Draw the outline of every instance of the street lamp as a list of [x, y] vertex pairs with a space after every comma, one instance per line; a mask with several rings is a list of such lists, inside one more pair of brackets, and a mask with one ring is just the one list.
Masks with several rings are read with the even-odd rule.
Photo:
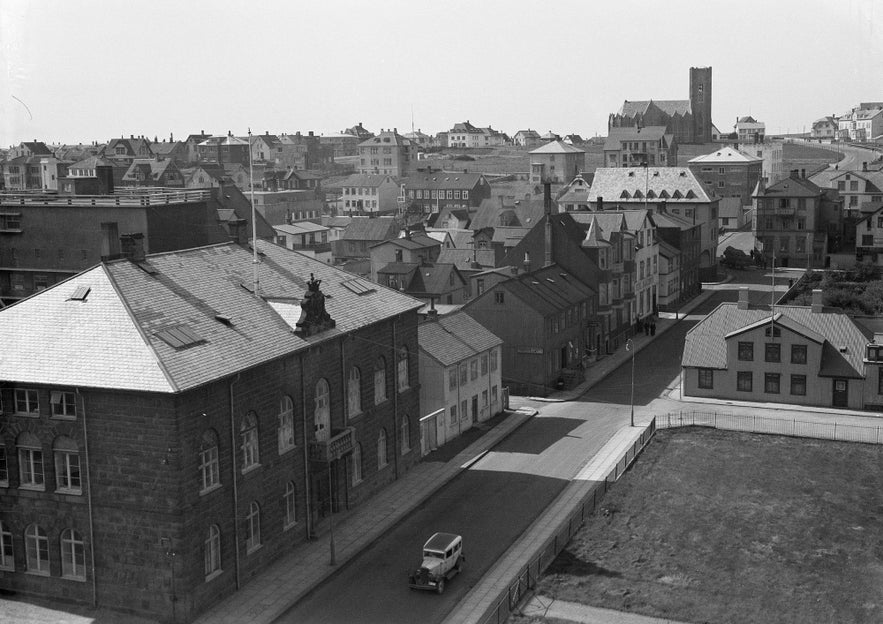
[[630, 405], [631, 412], [630, 419], [630, 426], [635, 427], [634, 418], [634, 370], [635, 362], [635, 346], [633, 341], [630, 337], [626, 342], [626, 350], [631, 352], [631, 382]]

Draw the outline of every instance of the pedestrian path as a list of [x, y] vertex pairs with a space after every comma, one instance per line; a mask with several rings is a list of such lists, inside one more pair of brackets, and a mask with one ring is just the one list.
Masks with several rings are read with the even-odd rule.
[[663, 619], [631, 613], [584, 605], [580, 603], [558, 600], [544, 596], [538, 595], [531, 598], [521, 610], [522, 615], [529, 618], [543, 618], [556, 623], [577, 624], [681, 624], [675, 620]]

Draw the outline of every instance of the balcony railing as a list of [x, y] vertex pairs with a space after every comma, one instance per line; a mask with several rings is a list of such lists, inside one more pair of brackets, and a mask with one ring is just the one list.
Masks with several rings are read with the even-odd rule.
[[328, 462], [336, 460], [352, 452], [355, 447], [356, 441], [355, 427], [347, 427], [340, 430], [333, 430], [328, 440], [324, 441], [313, 441], [309, 443], [308, 448], [309, 460], [319, 462]]

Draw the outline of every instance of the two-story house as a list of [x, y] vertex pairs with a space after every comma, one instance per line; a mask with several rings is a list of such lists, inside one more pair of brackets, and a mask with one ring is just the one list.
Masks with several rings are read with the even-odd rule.
[[420, 423], [421, 448], [424, 454], [459, 436], [463, 432], [499, 413], [504, 407], [500, 360], [502, 340], [463, 311], [433, 318], [418, 325], [421, 418]]
[[645, 165], [654, 166], [678, 166], [678, 148], [673, 134], [669, 133], [665, 126], [623, 126], [610, 128], [604, 144], [604, 167], [637, 167]]
[[541, 184], [545, 182], [551, 182], [557, 184], [565, 184], [571, 181], [585, 166], [585, 150], [558, 140], [548, 143], [530, 151], [530, 183]]
[[137, 186], [181, 188], [186, 184], [184, 178], [174, 160], [155, 157], [147, 159], [135, 158], [121, 179], [122, 186]]
[[388, 175], [397, 178], [403, 178], [409, 176], [416, 170], [417, 156], [417, 150], [410, 140], [399, 134], [395, 128], [391, 130], [382, 130], [380, 134], [366, 140], [359, 144], [359, 159], [357, 170], [359, 174], [368, 175]]
[[354, 260], [365, 260], [367, 264], [365, 274], [370, 276], [370, 248], [377, 243], [398, 238], [401, 232], [401, 227], [393, 217], [384, 216], [376, 217], [353, 216], [337, 240], [332, 240], [332, 254], [335, 264], [340, 264]]
[[428, 169], [416, 172], [403, 181], [406, 204], [411, 210], [424, 215], [439, 213], [443, 210], [474, 210], [486, 199], [490, 197], [491, 187], [484, 175], [479, 173], [461, 173]]
[[[371, 262], [371, 271], [370, 276], [373, 281], [378, 281], [378, 273], [382, 268], [391, 263], [410, 263], [414, 264], [433, 263], [437, 261], [442, 246], [441, 242], [423, 233], [414, 233], [406, 232], [406, 236], [380, 241], [370, 246], [369, 251]], [[392, 287], [399, 288], [401, 284]]]
[[328, 185], [326, 189], [332, 192], [339, 192], [340, 196], [339, 200], [341, 213], [345, 215], [392, 215], [397, 213], [399, 206], [398, 200], [401, 193], [400, 185], [392, 175], [386, 174], [354, 174], [342, 180]]
[[688, 167], [693, 173], [705, 186], [710, 195], [712, 193], [721, 198], [738, 198], [741, 206], [750, 206], [752, 202], [752, 194], [763, 174], [763, 159], [737, 150], [727, 145], [715, 151], [695, 158], [688, 161]]

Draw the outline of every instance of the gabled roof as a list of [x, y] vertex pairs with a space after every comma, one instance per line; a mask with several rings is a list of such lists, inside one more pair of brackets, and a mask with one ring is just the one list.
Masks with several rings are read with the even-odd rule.
[[559, 140], [555, 140], [530, 151], [529, 154], [584, 154], [585, 150], [574, 146]]
[[437, 259], [437, 263], [443, 263], [454, 264], [461, 271], [475, 269], [474, 264], [478, 264], [480, 268], [494, 267], [496, 259], [495, 252], [491, 249], [480, 249], [473, 251], [472, 249], [458, 248], [444, 249], [443, 247]]
[[648, 167], [646, 171], [642, 168], [597, 168], [588, 195], [589, 202], [596, 202], [598, 197], [603, 197], [606, 205], [613, 203], [643, 203], [645, 190], [652, 191], [656, 197], [667, 197], [669, 203], [708, 203], [716, 199], [708, 194], [690, 169], [685, 167]]
[[[865, 347], [869, 339], [846, 314], [835, 312], [813, 312], [810, 306], [775, 306], [772, 321], [789, 330], [800, 334], [816, 342], [824, 342], [820, 367], [818, 374], [824, 376], [864, 377], [865, 369], [863, 362]], [[771, 311], [751, 308], [740, 310], [735, 302], [721, 304], [687, 333], [682, 363], [683, 367], [701, 367], [723, 369], [727, 367], [727, 339], [749, 330], [771, 322]]]
[[556, 264], [555, 264], [513, 277], [497, 285], [504, 288], [520, 299], [524, 304], [545, 316], [563, 311], [592, 297], [595, 291], [575, 276], [565, 271]]
[[870, 187], [867, 191], [880, 193], [883, 188], [883, 171], [841, 171], [839, 175], [833, 176], [830, 181], [837, 182], [839, 179], [848, 175], [857, 178], [861, 179], [868, 183]]
[[692, 112], [690, 100], [655, 100], [631, 101], [625, 100], [617, 115], [628, 117], [633, 117], [646, 114], [652, 104], [668, 115], [673, 116], [678, 114], [683, 116]]
[[394, 131], [384, 131], [376, 136], [367, 139], [360, 143], [359, 146], [371, 147], [387, 145], [392, 146], [409, 146], [413, 143], [408, 139]]
[[[317, 260], [259, 240], [260, 263], [252, 265], [252, 250], [232, 243], [148, 256], [144, 268], [125, 259], [99, 265], [0, 311], [0, 379], [26, 383], [168, 393], [188, 390], [309, 347], [313, 344], [417, 308], [420, 302], [406, 295], [363, 280]], [[301, 312], [300, 303], [311, 274], [321, 281], [327, 309], [337, 327], [305, 339], [293, 333]], [[254, 266], [258, 272], [261, 297], [250, 293]], [[89, 289], [83, 301], [70, 299], [77, 288]]]
[[647, 126], [643, 127], [627, 126], [621, 127], [613, 127], [608, 130], [608, 135], [605, 140], [604, 145], [604, 150], [620, 150], [622, 141], [657, 141], [661, 139], [666, 139], [666, 144], [671, 145], [673, 139], [673, 135], [667, 132], [665, 126]]
[[422, 323], [418, 326], [418, 343], [421, 350], [445, 367], [461, 362], [502, 344], [502, 340], [464, 312], [457, 312], [449, 315], [441, 316], [436, 320]]
[[24, 146], [34, 155], [50, 156], [53, 154], [51, 149], [47, 147], [45, 143], [41, 141], [34, 141], [32, 142], [22, 142], [23, 147]]
[[373, 188], [377, 188], [384, 184], [396, 184], [395, 178], [387, 174], [353, 174], [343, 179], [326, 185], [326, 189], [334, 189], [348, 187]]
[[470, 223], [470, 227], [474, 232], [489, 227], [498, 227], [504, 224], [519, 227], [532, 227], [545, 213], [545, 208], [542, 200], [517, 200], [513, 203], [501, 203], [499, 197], [492, 197], [482, 201]]
[[445, 293], [451, 291], [450, 280], [451, 273], [455, 273], [462, 284], [466, 281], [459, 273], [454, 265], [449, 263], [435, 263], [420, 264], [412, 276], [410, 282], [406, 287], [406, 291], [415, 295], [432, 295]]
[[341, 238], [347, 240], [383, 241], [397, 238], [399, 231], [399, 224], [391, 217], [368, 217], [354, 216], [342, 234]]
[[688, 163], [695, 164], [705, 164], [724, 163], [731, 164], [735, 163], [756, 164], [761, 164], [764, 159], [755, 157], [735, 149], [729, 146], [726, 146], [711, 153], [699, 156], [689, 160]]
[[383, 246], [392, 246], [410, 250], [414, 250], [438, 247], [441, 245], [440, 241], [426, 235], [417, 233], [413, 234], [409, 237], [401, 237], [384, 240], [372, 246], [371, 248]]
[[763, 197], [817, 197], [823, 192], [816, 184], [805, 178], [790, 177], [779, 181], [767, 187], [760, 196]]

